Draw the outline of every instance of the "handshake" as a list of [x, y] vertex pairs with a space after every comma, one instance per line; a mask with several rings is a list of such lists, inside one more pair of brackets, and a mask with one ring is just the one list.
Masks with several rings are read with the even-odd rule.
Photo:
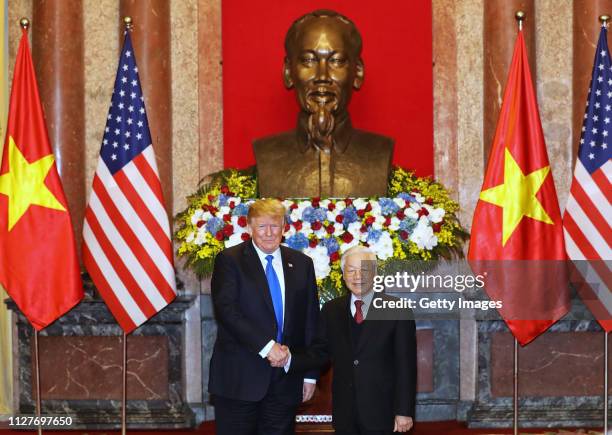
[[286, 365], [289, 360], [290, 354], [289, 348], [287, 346], [279, 344], [280, 343], [275, 343], [269, 352], [267, 358], [270, 363], [271, 367], [278, 367], [282, 368]]

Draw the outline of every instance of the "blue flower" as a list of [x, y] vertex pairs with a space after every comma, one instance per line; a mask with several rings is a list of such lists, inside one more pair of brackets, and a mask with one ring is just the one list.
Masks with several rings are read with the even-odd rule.
[[399, 209], [399, 207], [392, 199], [383, 197], [378, 200], [379, 204], [381, 208], [381, 213], [386, 216], [388, 215], [395, 214]]
[[367, 238], [367, 242], [370, 243], [377, 243], [380, 238], [382, 234], [381, 230], [370, 229], [368, 232]]
[[396, 195], [400, 198], [403, 199], [408, 202], [417, 202], [416, 198], [408, 193], [403, 192]]
[[344, 215], [343, 223], [345, 227], [349, 225], [351, 223], [358, 221], [359, 219], [354, 206], [348, 206], [350, 207], [346, 207], [342, 212], [343, 217]]
[[411, 217], [407, 217], [401, 221], [399, 225], [399, 229], [405, 231], [409, 233], [412, 233], [417, 224], [417, 220]]
[[327, 248], [328, 254], [329, 255], [339, 250], [339, 244], [336, 238], [334, 237], [329, 237], [322, 240], [322, 244]]
[[248, 212], [249, 206], [244, 203], [239, 203], [241, 204], [236, 205], [232, 211], [232, 215], [235, 216], [246, 216]]
[[295, 249], [300, 251], [308, 247], [309, 243], [308, 237], [301, 233], [297, 233], [286, 239], [285, 243], [291, 248]]
[[227, 206], [228, 204], [228, 197], [224, 194], [220, 193], [218, 197], [219, 205], [220, 206]]
[[327, 216], [327, 210], [321, 207], [315, 208], [309, 206], [304, 209], [302, 213], [302, 220], [307, 222], [312, 223], [316, 221], [322, 221], [326, 220]]
[[212, 217], [206, 224], [206, 230], [210, 232], [210, 233], [214, 235], [215, 234], [223, 228], [224, 224], [224, 222], [220, 219], [216, 217]]

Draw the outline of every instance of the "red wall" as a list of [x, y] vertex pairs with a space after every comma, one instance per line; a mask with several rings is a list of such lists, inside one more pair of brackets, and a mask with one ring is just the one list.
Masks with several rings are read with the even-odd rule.
[[242, 168], [254, 164], [251, 142], [255, 138], [294, 128], [299, 109], [293, 92], [285, 90], [282, 79], [282, 69], [284, 53], [284, 36], [293, 21], [303, 14], [318, 8], [334, 9], [353, 20], [361, 32], [364, 44], [362, 56], [365, 64], [365, 81], [361, 90], [354, 93], [349, 109], [355, 127], [390, 136], [396, 139], [394, 163], [415, 170], [418, 175], [433, 175], [432, 21], [430, 0], [327, 0], [267, 0], [263, 1], [223, 0], [223, 93], [224, 115], [224, 166]]

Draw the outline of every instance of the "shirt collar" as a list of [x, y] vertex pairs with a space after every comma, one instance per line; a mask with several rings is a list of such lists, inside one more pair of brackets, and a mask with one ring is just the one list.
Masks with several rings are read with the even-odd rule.
[[[353, 129], [350, 117], [347, 113], [343, 118], [337, 120], [332, 134], [334, 139], [334, 152], [343, 153], [348, 146], [351, 138]], [[309, 114], [301, 111], [298, 116], [298, 123], [296, 131], [298, 147], [303, 154], [310, 146], [308, 142], [308, 122]]]
[[354, 305], [355, 300], [362, 300], [364, 304], [364, 308], [368, 308], [374, 296], [375, 291], [371, 290], [370, 292], [361, 298], [357, 298], [354, 294], [351, 293], [351, 305]]
[[251, 240], [251, 242], [262, 263], [264, 264], [268, 261], [266, 259], [267, 255], [271, 255], [274, 257], [273, 260], [274, 261], [280, 260], [281, 256], [280, 245], [273, 253], [269, 254], [268, 254], [263, 251], [257, 246], [253, 240]]

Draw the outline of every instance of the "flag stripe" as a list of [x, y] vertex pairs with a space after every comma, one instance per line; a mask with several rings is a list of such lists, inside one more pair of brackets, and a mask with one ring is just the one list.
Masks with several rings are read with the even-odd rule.
[[600, 257], [607, 252], [609, 252], [609, 246], [606, 242], [606, 240], [602, 238], [602, 235], [593, 223], [593, 222], [573, 196], [570, 194], [568, 198], [568, 203], [566, 209], [566, 215], [571, 215], [572, 219], [577, 225], [577, 230], [581, 232], [585, 239], [587, 239], [594, 250], [597, 251]]
[[564, 227], [580, 250], [585, 258], [592, 259], [600, 259], [599, 255], [585, 236], [583, 232], [579, 228], [576, 223], [572, 215], [568, 213], [566, 208], [566, 212], [564, 218]]
[[564, 218], [564, 233], [566, 246], [566, 250], [569, 258], [576, 260], [585, 260], [586, 258], [567, 230], [567, 226], [565, 226], [565, 216]]
[[128, 317], [135, 326], [137, 326], [146, 321], [146, 317], [135, 302], [115, 272], [107, 257], [95, 238], [87, 220], [84, 221], [84, 240], [85, 238], [84, 250], [91, 258], [86, 258], [86, 264], [89, 272], [96, 283], [96, 286], [104, 298], [107, 304], [117, 319], [121, 323], [128, 323], [122, 321], [122, 311]]
[[[612, 209], [610, 205], [610, 200], [612, 196], [612, 192], [610, 192], [609, 185], [606, 178], [602, 175], [600, 180], [596, 182], [592, 176], [596, 176], [601, 173], [603, 167], [590, 175], [579, 160], [577, 160], [575, 170], [575, 178], [580, 184], [586, 194], [593, 198], [593, 201], [596, 205], [603, 216], [608, 216], [612, 215]], [[608, 185], [608, 189], [604, 189], [606, 184]]]
[[115, 174], [114, 178], [118, 186], [134, 209], [135, 213], [140, 217], [147, 230], [150, 234], [166, 257], [169, 263], [172, 261], [172, 252], [167, 234], [163, 229], [159, 227], [158, 223], [143, 199], [135, 189], [134, 186], [123, 171], [121, 171]]
[[[108, 195], [108, 199], [113, 205], [113, 210], [116, 210], [116, 214], [110, 214], [115, 222], [114, 215], [123, 217], [120, 221], [130, 223], [125, 225], [134, 236], [129, 240], [137, 240], [139, 245], [143, 245], [145, 249], [145, 255], [153, 260], [153, 268], [158, 270], [164, 277], [170, 287], [175, 289], [174, 270], [172, 263], [172, 258], [168, 258], [155, 239], [147, 229], [140, 216], [135, 210], [117, 183], [115, 178], [109, 173], [105, 163], [101, 160], [97, 173], [102, 184], [103, 184]], [[171, 301], [174, 297], [174, 291], [169, 292], [162, 291]]]
[[572, 183], [570, 192], [577, 205], [583, 210], [589, 210], [590, 212], [588, 217], [597, 230], [603, 237], [604, 241], [612, 241], [612, 230], [610, 226], [599, 210], [591, 199], [582, 188], [578, 182]]
[[154, 153], [152, 147], [149, 147], [143, 151], [142, 155], [145, 161], [141, 159], [135, 159], [135, 163], [146, 182], [158, 198], [158, 200], [162, 205], [163, 203], [161, 182], [157, 175], [158, 171]]
[[155, 286], [125, 241], [119, 233], [100, 200], [98, 196], [98, 191], [95, 187], [90, 199], [90, 206], [86, 212], [86, 217], [94, 235], [115, 271], [140, 308], [147, 317], [154, 315], [161, 304], [163, 308], [164, 301], [153, 292], [145, 291]]
[[[126, 243], [117, 250], [121, 256], [130, 255], [134, 257], [134, 261], [144, 269], [146, 278], [142, 278], [141, 287], [155, 308], [159, 310], [174, 298], [174, 293], [168, 280], [157, 267], [166, 256], [158, 256], [155, 248], [160, 249], [156, 243], [149, 234], [147, 240], [141, 239], [135, 232], [134, 220], [127, 218], [120, 210], [125, 211], [125, 207], [118, 207], [111, 194], [102, 183], [100, 178], [95, 177], [93, 190], [104, 205], [103, 210], [108, 214], [109, 218], [107, 233], [114, 227], [118, 234], [116, 238], [112, 238], [115, 246], [122, 241]], [[138, 227], [143, 223], [138, 219]], [[89, 206], [93, 206], [91, 197]]]

